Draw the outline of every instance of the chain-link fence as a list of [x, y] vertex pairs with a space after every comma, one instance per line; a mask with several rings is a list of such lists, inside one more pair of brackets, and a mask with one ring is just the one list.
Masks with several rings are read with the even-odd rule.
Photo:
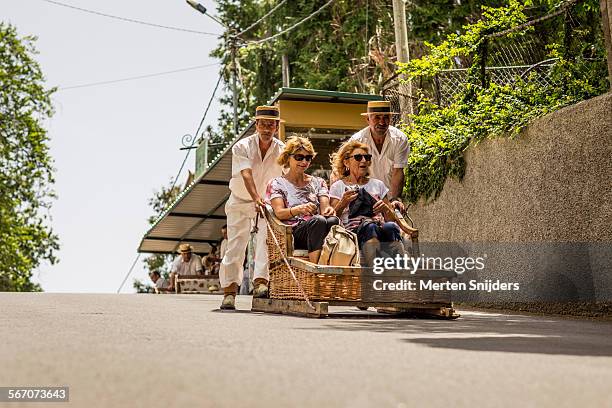
[[578, 10], [582, 0], [570, 0], [558, 6], [557, 10], [542, 16], [531, 16], [528, 22], [508, 30], [487, 35], [482, 39], [477, 54], [458, 57], [454, 59], [455, 68], [441, 71], [432, 78], [416, 78], [413, 82], [412, 97], [401, 91], [401, 85], [396, 76], [383, 88], [382, 95], [391, 102], [396, 111], [400, 111], [401, 98], [411, 98], [417, 107], [417, 99], [413, 96], [420, 93], [440, 106], [449, 106], [464, 92], [467, 82], [486, 87], [493, 83], [499, 85], [511, 85], [519, 80], [531, 81], [542, 87], [556, 85], [550, 74], [558, 59], [549, 57], [552, 48], [560, 49], [564, 58], [570, 60], [580, 59], [581, 63], [603, 63], [602, 55], [597, 55], [598, 43], [603, 41], [599, 9], [583, 7]]

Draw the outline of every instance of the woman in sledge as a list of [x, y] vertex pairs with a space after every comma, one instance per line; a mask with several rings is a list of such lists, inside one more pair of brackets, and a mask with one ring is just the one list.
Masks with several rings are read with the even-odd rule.
[[[356, 233], [366, 266], [372, 266], [374, 258], [379, 250], [383, 249], [389, 255], [404, 254], [400, 231], [397, 220], [387, 196], [389, 189], [381, 180], [368, 177], [372, 156], [369, 152], [367, 145], [355, 140], [347, 140], [332, 157], [332, 166], [336, 174], [343, 176], [330, 187], [330, 202], [341, 219], [345, 228]], [[385, 243], [382, 249], [380, 243]]]
[[289, 225], [293, 225], [294, 245], [296, 249], [304, 249], [308, 251], [309, 261], [314, 263], [318, 262], [325, 238], [333, 225], [339, 224], [339, 220], [335, 215], [335, 211], [330, 204], [327, 184], [322, 178], [309, 175], [305, 173], [316, 154], [310, 140], [304, 137], [294, 137], [288, 140], [283, 151], [277, 161], [287, 171], [284, 175], [271, 180], [267, 188], [266, 196], [277, 218]]

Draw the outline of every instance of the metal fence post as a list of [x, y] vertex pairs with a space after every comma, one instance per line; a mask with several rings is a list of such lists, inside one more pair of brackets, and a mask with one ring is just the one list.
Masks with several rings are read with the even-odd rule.
[[480, 64], [480, 76], [481, 84], [483, 88], [487, 88], [487, 84], [486, 67], [488, 56], [488, 38], [484, 37], [481, 43], [479, 48]]
[[434, 95], [438, 106], [441, 106], [441, 93], [439, 76], [437, 73], [434, 77]]

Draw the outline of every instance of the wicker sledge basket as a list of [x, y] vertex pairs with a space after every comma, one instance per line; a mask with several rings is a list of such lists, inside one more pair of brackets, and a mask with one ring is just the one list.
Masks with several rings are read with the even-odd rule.
[[[382, 291], [366, 290], [363, 294], [364, 288], [371, 288], [375, 279], [380, 279], [380, 275], [373, 274], [373, 268], [352, 266], [337, 266], [319, 265], [308, 262], [307, 251], [294, 249], [292, 231], [292, 226], [282, 223], [273, 213], [269, 207], [265, 214], [267, 221], [271, 227], [268, 231], [267, 243], [270, 277], [269, 295], [271, 299], [304, 300], [304, 297], [283, 259], [284, 254], [307, 296], [314, 301], [327, 301], [335, 304], [356, 302], [378, 304], [387, 303], [397, 305], [398, 303], [413, 304], [451, 305], [451, 291], [429, 290], [407, 291]], [[418, 271], [414, 274], [404, 270], [387, 270], [384, 275], [415, 282], [418, 286], [420, 280], [426, 279], [435, 282], [445, 282], [456, 276], [454, 272], [446, 271]], [[275, 243], [272, 233], [274, 234], [279, 245]], [[404, 230], [408, 225], [399, 225]]]

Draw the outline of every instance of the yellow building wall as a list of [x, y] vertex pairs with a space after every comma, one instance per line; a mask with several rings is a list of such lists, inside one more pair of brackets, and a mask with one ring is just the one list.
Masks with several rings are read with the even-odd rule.
[[282, 125], [279, 133], [283, 141], [285, 137], [284, 133], [285, 127], [326, 128], [356, 130], [364, 128], [367, 124], [364, 117], [359, 114], [366, 112], [366, 104], [355, 104], [320, 102], [280, 100], [278, 103], [281, 118], [286, 121]]

